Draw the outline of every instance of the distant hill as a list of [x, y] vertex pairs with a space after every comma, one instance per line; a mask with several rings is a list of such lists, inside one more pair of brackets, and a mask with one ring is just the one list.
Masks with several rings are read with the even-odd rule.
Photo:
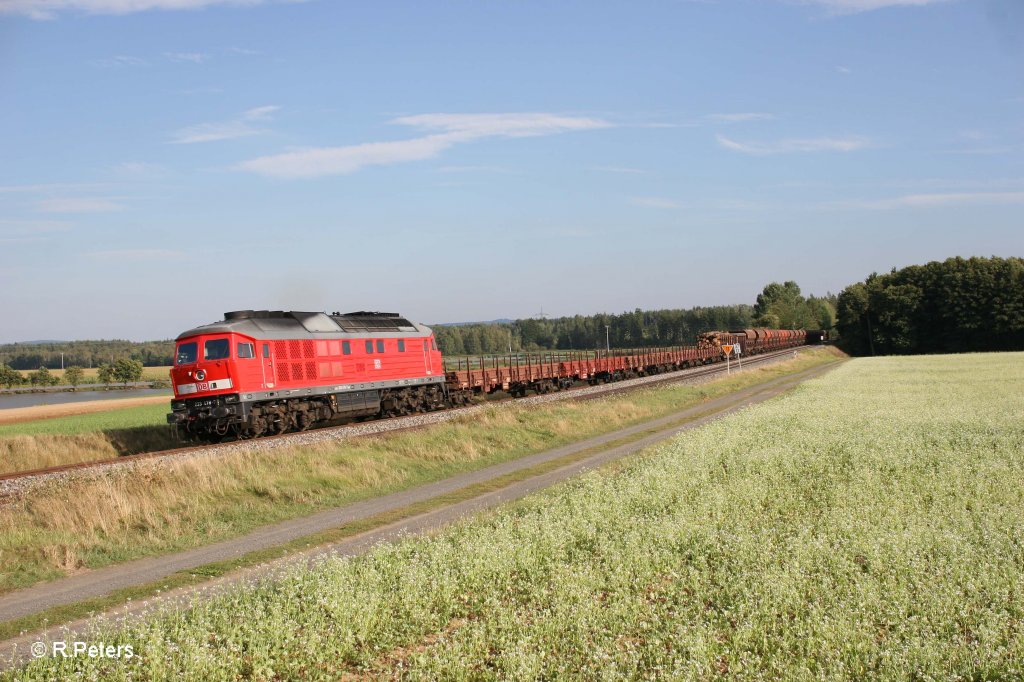
[[455, 322], [439, 323], [435, 323], [429, 326], [454, 327], [472, 325], [506, 324], [512, 324], [515, 320], [507, 318], [502, 318], [493, 320], [485, 321]]

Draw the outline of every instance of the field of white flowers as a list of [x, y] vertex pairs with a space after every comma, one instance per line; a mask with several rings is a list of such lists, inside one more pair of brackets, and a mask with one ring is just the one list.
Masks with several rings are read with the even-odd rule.
[[1024, 668], [1024, 353], [854, 360], [778, 399], [691, 432], [617, 470], [592, 473], [498, 513], [479, 517], [429, 539], [410, 539], [355, 560], [331, 560], [278, 581], [206, 599], [190, 610], [168, 612], [125, 630], [112, 629], [91, 639], [133, 645], [133, 659], [42, 659], [11, 675], [24, 680], [79, 679], [352, 679], [381, 676], [414, 679], [970, 679], [1022, 679]]

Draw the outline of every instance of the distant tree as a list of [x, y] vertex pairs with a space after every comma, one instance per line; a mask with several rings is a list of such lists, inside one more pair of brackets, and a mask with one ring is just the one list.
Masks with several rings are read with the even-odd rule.
[[29, 382], [34, 386], [49, 386], [58, 384], [58, 380], [46, 367], [40, 367], [39, 369], [29, 374]]
[[755, 324], [770, 328], [791, 329], [829, 328], [833, 325], [822, 326], [822, 321], [830, 321], [821, 306], [804, 298], [798, 285], [793, 281], [787, 281], [782, 284], [775, 282], [768, 284], [758, 296], [754, 308]]
[[143, 365], [140, 361], [126, 358], [123, 358], [116, 361], [112, 369], [112, 374], [114, 381], [120, 382], [126, 385], [130, 382], [136, 382], [142, 379]]
[[84, 381], [84, 371], [81, 367], [75, 366], [70, 366], [65, 370], [63, 379], [66, 384], [76, 387]]
[[113, 368], [110, 364], [103, 363], [98, 366], [98, 374], [97, 374], [99, 383], [104, 384], [109, 384], [114, 382], [115, 380], [113, 372]]
[[10, 387], [17, 386], [24, 382], [20, 373], [6, 364], [0, 364], [0, 385], [10, 388]]

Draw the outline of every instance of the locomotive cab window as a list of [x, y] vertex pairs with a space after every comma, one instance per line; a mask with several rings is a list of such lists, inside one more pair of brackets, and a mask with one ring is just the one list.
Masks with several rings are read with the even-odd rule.
[[204, 349], [204, 360], [217, 360], [228, 359], [230, 356], [230, 343], [228, 339], [213, 339], [205, 342]]
[[241, 359], [250, 359], [255, 357], [254, 346], [252, 343], [239, 342], [237, 345], [237, 357]]
[[265, 358], [269, 358], [270, 356], [270, 349], [269, 344], [263, 344], [262, 349], [263, 347], [263, 357]]
[[384, 347], [384, 341], [380, 340], [379, 339], [376, 343], [377, 352], [379, 353], [383, 353], [385, 352]]
[[373, 342], [369, 340], [365, 342], [366, 353], [371, 355], [374, 351], [373, 350]]
[[181, 365], [193, 363], [197, 360], [197, 349], [198, 347], [196, 342], [189, 342], [178, 345], [175, 363], [177, 365]]
[[397, 347], [399, 352], [403, 352], [406, 350], [405, 347], [405, 343], [404, 339], [401, 339], [397, 341]]
[[342, 346], [343, 354], [347, 355], [351, 354], [351, 346], [350, 342], [346, 340], [342, 342]]

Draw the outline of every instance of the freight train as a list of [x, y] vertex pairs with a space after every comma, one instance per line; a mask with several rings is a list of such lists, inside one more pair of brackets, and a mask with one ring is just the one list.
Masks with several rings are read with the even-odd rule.
[[713, 333], [714, 341], [693, 346], [588, 352], [511, 354], [505, 357], [460, 358], [446, 365], [431, 329], [393, 313], [370, 312], [336, 313], [245, 310], [226, 313], [223, 320], [186, 331], [177, 337], [174, 364], [170, 372], [174, 394], [168, 419], [187, 440], [217, 442], [226, 437], [242, 439], [302, 430], [338, 418], [375, 418], [431, 411], [469, 404], [479, 395], [502, 391], [514, 396], [564, 389], [579, 381], [598, 383], [677, 370], [724, 359], [721, 344], [735, 344], [747, 355], [807, 344], [808, 331], [760, 329]]

